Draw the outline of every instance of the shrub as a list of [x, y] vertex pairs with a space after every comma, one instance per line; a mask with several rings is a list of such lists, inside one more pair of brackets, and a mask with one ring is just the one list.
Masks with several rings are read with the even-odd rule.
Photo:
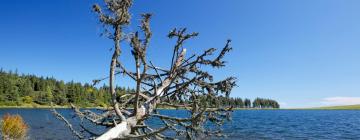
[[21, 140], [25, 139], [26, 136], [28, 131], [28, 127], [25, 123], [20, 115], [13, 115], [7, 114], [2, 117], [1, 126], [2, 139], [12, 139]]
[[103, 102], [100, 101], [95, 104], [99, 107], [103, 107], [106, 108], [107, 106], [108, 105]]
[[23, 102], [27, 104], [31, 104], [33, 102], [33, 98], [30, 96], [27, 96], [23, 97]]

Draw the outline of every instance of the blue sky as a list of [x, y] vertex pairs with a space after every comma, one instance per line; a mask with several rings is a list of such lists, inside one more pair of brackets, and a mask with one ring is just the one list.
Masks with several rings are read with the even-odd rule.
[[[151, 25], [154, 34], [149, 51], [149, 56], [154, 63], [161, 66], [169, 66], [170, 52], [175, 41], [165, 38], [168, 31], [175, 27], [187, 27], [189, 31], [201, 32], [199, 37], [186, 43], [185, 47], [191, 52], [198, 52], [210, 47], [222, 48], [227, 38], [231, 38], [234, 50], [226, 58], [228, 64], [227, 68], [211, 71], [219, 79], [225, 76], [236, 76], [238, 80], [238, 87], [233, 90], [232, 96], [253, 98], [260, 97], [276, 99], [286, 108], [360, 103], [360, 11], [359, 7], [360, 1], [354, 0], [341, 1], [337, 0], [237, 0], [186, 0], [178, 1], [158, 0], [156, 1], [136, 1], [132, 9], [133, 17], [133, 25], [128, 29], [135, 32], [140, 19], [139, 14], [149, 12], [154, 14]], [[27, 73], [45, 76], [51, 76], [66, 81], [90, 82], [94, 79], [107, 75], [112, 45], [110, 40], [99, 36], [102, 30], [101, 26], [91, 11], [91, 4], [102, 1], [82, 0], [57, 0], [51, 1], [45, 0], [31, 1], [9, 0], [0, 2], [0, 66], [6, 70], [17, 70], [21, 73]], [[132, 64], [129, 47], [124, 46], [124, 55], [120, 58], [128, 67]], [[131, 86], [128, 81], [119, 79], [120, 85]]]

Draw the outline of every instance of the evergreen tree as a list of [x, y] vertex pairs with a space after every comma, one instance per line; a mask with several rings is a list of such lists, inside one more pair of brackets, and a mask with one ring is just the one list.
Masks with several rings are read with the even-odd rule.
[[[20, 75], [15, 72], [6, 72], [2, 69], [0, 69], [0, 105], [4, 105], [7, 106], [12, 105], [33, 104], [48, 105], [52, 102], [57, 105], [68, 105], [68, 103], [73, 103], [82, 106], [97, 106], [106, 107], [110, 105], [111, 95], [108, 94], [109, 86], [105, 85], [96, 88], [89, 84], [85, 83], [86, 84], [77, 83], [73, 81], [66, 83], [51, 77], [38, 77], [34, 75]], [[204, 97], [200, 99], [215, 107], [229, 107], [231, 106], [235, 108], [251, 108], [251, 103], [250, 99], [232, 98], [221, 96], [214, 98]], [[260, 98], [256, 98], [252, 103], [253, 108], [280, 108], [279, 104], [274, 100]], [[116, 87], [116, 92], [119, 97], [128, 93], [133, 93], [136, 91], [129, 87]], [[184, 103], [189, 103], [189, 99], [173, 96], [169, 101], [177, 104]], [[128, 98], [124, 98], [126, 101]]]
[[245, 99], [244, 103], [244, 107], [247, 108], [251, 108], [251, 103], [250, 99]]

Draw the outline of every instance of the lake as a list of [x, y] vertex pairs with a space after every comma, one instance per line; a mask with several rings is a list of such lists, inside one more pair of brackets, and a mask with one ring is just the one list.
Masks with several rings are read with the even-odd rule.
[[[243, 139], [247, 140], [256, 139], [276, 140], [281, 139], [293, 139], [297, 140], [310, 139], [323, 140], [334, 139], [360, 139], [360, 111], [352, 110], [238, 110], [233, 112], [232, 116], [232, 121], [227, 123], [223, 127], [224, 133], [228, 135], [227, 139]], [[65, 127], [63, 123], [55, 118], [48, 109], [0, 109], [0, 116], [4, 115], [5, 113], [16, 114], [20, 114], [28, 124], [30, 126], [29, 135], [30, 139], [35, 140], [66, 140], [75, 139], [67, 127]], [[57, 109], [60, 113], [69, 118], [74, 114], [70, 109]], [[181, 110], [162, 110], [163, 113], [170, 114], [185, 114], [185, 112]], [[158, 125], [158, 121], [154, 120], [153, 122], [149, 122], [147, 124]], [[104, 127], [96, 130], [101, 132], [105, 131]], [[79, 120], [68, 119], [74, 122], [78, 122]]]

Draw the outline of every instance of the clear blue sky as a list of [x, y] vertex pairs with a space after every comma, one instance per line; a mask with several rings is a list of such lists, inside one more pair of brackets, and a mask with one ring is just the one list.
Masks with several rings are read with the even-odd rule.
[[[218, 78], [232, 75], [238, 77], [238, 86], [232, 93], [232, 97], [246, 97], [251, 98], [260, 97], [276, 99], [285, 107], [303, 107], [329, 105], [333, 104], [360, 103], [360, 73], [360, 1], [356, 0], [225, 0], [193, 0], [171, 1], [167, 0], [143, 1], [137, 0], [132, 8], [134, 25], [129, 29], [135, 31], [140, 19], [138, 15], [144, 12], [150, 12], [154, 14], [151, 25], [154, 34], [149, 52], [150, 56], [155, 63], [161, 66], [169, 66], [170, 50], [175, 42], [165, 38], [168, 31], [174, 27], [186, 27], [191, 31], [201, 32], [197, 39], [187, 42], [186, 47], [192, 52], [200, 51], [210, 47], [222, 48], [227, 38], [231, 38], [234, 49], [226, 58], [228, 65], [226, 69], [212, 71]], [[111, 55], [109, 50], [112, 46], [111, 41], [103, 37], [99, 37], [102, 29], [95, 16], [91, 11], [91, 5], [96, 1], [88, 0], [39, 0], [35, 1], [19, 0], [2, 0], [0, 4], [0, 66], [6, 70], [17, 70], [21, 73], [27, 73], [45, 76], [51, 76], [66, 81], [90, 82], [94, 79], [107, 75], [109, 62]], [[129, 48], [125, 46], [124, 54], [121, 58], [128, 66], [132, 64]], [[126, 87], [130, 84], [124, 81]]]

